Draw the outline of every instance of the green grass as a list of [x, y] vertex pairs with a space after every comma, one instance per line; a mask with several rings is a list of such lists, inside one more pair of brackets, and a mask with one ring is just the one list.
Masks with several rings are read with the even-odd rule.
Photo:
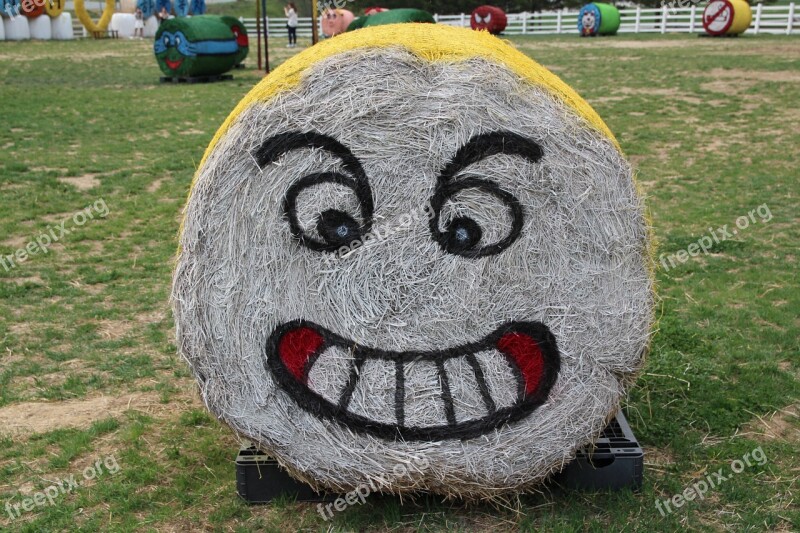
[[[236, 498], [234, 473], [235, 439], [199, 406], [186, 366], [177, 358], [168, 296], [180, 212], [194, 170], [215, 130], [238, 101], [262, 76], [251, 70], [237, 71], [233, 82], [204, 85], [158, 85], [159, 72], [147, 42], [81, 41], [60, 43], [0, 43], [0, 255], [8, 255], [80, 210], [103, 198], [109, 215], [89, 221], [52, 247], [7, 272], [0, 265], [0, 420], [31, 402], [49, 401], [69, 407], [37, 435], [0, 430], [0, 527], [24, 530], [108, 530], [327, 531], [330, 526], [312, 506], [283, 500], [268, 506], [249, 507]], [[796, 530], [800, 527], [797, 488], [799, 427], [797, 418], [800, 317], [798, 196], [800, 49], [796, 38], [760, 36], [717, 41], [688, 36], [642, 36], [587, 40], [566, 37], [516, 38], [512, 42], [553, 70], [586, 97], [614, 131], [636, 168], [651, 211], [661, 253], [672, 254], [765, 203], [773, 219], [758, 221], [706, 254], [658, 273], [660, 322], [648, 361], [624, 408], [647, 454], [644, 489], [639, 493], [594, 494], [559, 490], [524, 497], [509, 506], [465, 505], [429, 497], [402, 503], [396, 498], [377, 496], [336, 516], [333, 531], [667, 530], [699, 529]], [[98, 478], [12, 522], [2, 509], [112, 454], [121, 471]], [[666, 517], [653, 504], [677, 494], [704, 475], [724, 467], [760, 445], [769, 461], [748, 469]], [[78, 428], [64, 427], [75, 404], [100, 399], [118, 402]], [[294, 52], [278, 47], [270, 51], [274, 66]], [[147, 399], [126, 407], [126, 394]]]

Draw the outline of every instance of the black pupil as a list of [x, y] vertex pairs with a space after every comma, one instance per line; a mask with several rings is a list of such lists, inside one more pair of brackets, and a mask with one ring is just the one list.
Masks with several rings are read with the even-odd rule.
[[319, 215], [317, 222], [317, 229], [322, 237], [330, 244], [337, 245], [348, 244], [355, 240], [359, 240], [361, 231], [357, 222], [348, 213], [338, 210], [331, 209], [323, 212]]
[[461, 251], [472, 248], [480, 242], [482, 234], [481, 229], [475, 221], [466, 217], [456, 217], [448, 224], [447, 233], [447, 245], [450, 250]]

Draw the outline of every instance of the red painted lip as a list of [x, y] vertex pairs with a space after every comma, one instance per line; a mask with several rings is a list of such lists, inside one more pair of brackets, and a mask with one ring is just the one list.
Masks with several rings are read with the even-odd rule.
[[170, 69], [175, 70], [179, 68], [182, 63], [183, 59], [180, 59], [176, 61], [172, 61], [168, 59], [164, 59], [167, 65]]

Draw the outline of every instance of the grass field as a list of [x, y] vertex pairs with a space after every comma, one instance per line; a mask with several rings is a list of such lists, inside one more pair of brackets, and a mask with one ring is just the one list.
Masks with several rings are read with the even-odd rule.
[[[647, 453], [643, 491], [594, 494], [559, 490], [521, 497], [502, 505], [466, 505], [430, 497], [411, 502], [376, 496], [325, 523], [312, 506], [286, 501], [251, 508], [235, 496], [234, 461], [238, 444], [230, 432], [205, 413], [184, 363], [177, 358], [168, 296], [180, 214], [193, 171], [217, 126], [260, 76], [252, 70], [237, 71], [235, 81], [208, 85], [158, 85], [159, 72], [147, 42], [0, 43], [0, 255], [8, 256], [29, 245], [28, 258], [0, 271], [0, 528], [25, 531], [70, 530], [364, 531], [560, 531], [799, 530], [800, 462], [800, 289], [798, 282], [800, 223], [800, 39], [764, 36], [719, 40], [682, 36], [580, 40], [576, 38], [517, 38], [512, 41], [575, 87], [606, 120], [637, 167], [666, 266], [658, 271], [660, 323], [649, 360], [623, 408]], [[654, 501], [667, 499], [721, 468], [731, 478], [663, 517]], [[80, 484], [12, 520], [7, 510], [73, 474]], [[677, 259], [698, 240], [725, 226], [739, 233], [682, 263]], [[766, 460], [731, 475], [736, 461], [760, 446]], [[60, 238], [45, 249], [29, 244], [51, 230]], [[277, 47], [272, 56], [282, 61], [290, 51]], [[85, 469], [101, 475], [84, 481]]]

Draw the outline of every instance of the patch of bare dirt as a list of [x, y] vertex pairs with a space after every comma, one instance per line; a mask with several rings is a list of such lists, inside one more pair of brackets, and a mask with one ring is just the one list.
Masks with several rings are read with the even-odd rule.
[[153, 193], [157, 192], [161, 185], [164, 179], [160, 178], [155, 180], [151, 183], [151, 184], [147, 186], [146, 191], [149, 193]]
[[127, 335], [131, 330], [133, 325], [130, 321], [122, 320], [101, 320], [97, 322], [98, 326], [98, 333], [103, 339], [114, 340], [119, 339]]
[[13, 404], [0, 408], [0, 427], [4, 433], [15, 435], [28, 435], [36, 433], [42, 433], [64, 428], [86, 428], [96, 421], [121, 414], [130, 409], [148, 412], [164, 409], [164, 404], [159, 403], [158, 394], [154, 392], [134, 393], [116, 397], [104, 396], [60, 402], [29, 402]]
[[8, 239], [2, 242], [3, 245], [10, 247], [14, 249], [18, 249], [24, 247], [29, 241], [29, 236], [16, 236]]
[[85, 174], [78, 177], [60, 177], [56, 179], [61, 182], [73, 186], [82, 191], [91, 189], [100, 185], [100, 181], [97, 178], [97, 174]]
[[752, 420], [743, 426], [739, 435], [751, 437], [761, 441], [781, 440], [782, 441], [800, 443], [800, 404], [794, 404], [763, 416], [757, 416]]

